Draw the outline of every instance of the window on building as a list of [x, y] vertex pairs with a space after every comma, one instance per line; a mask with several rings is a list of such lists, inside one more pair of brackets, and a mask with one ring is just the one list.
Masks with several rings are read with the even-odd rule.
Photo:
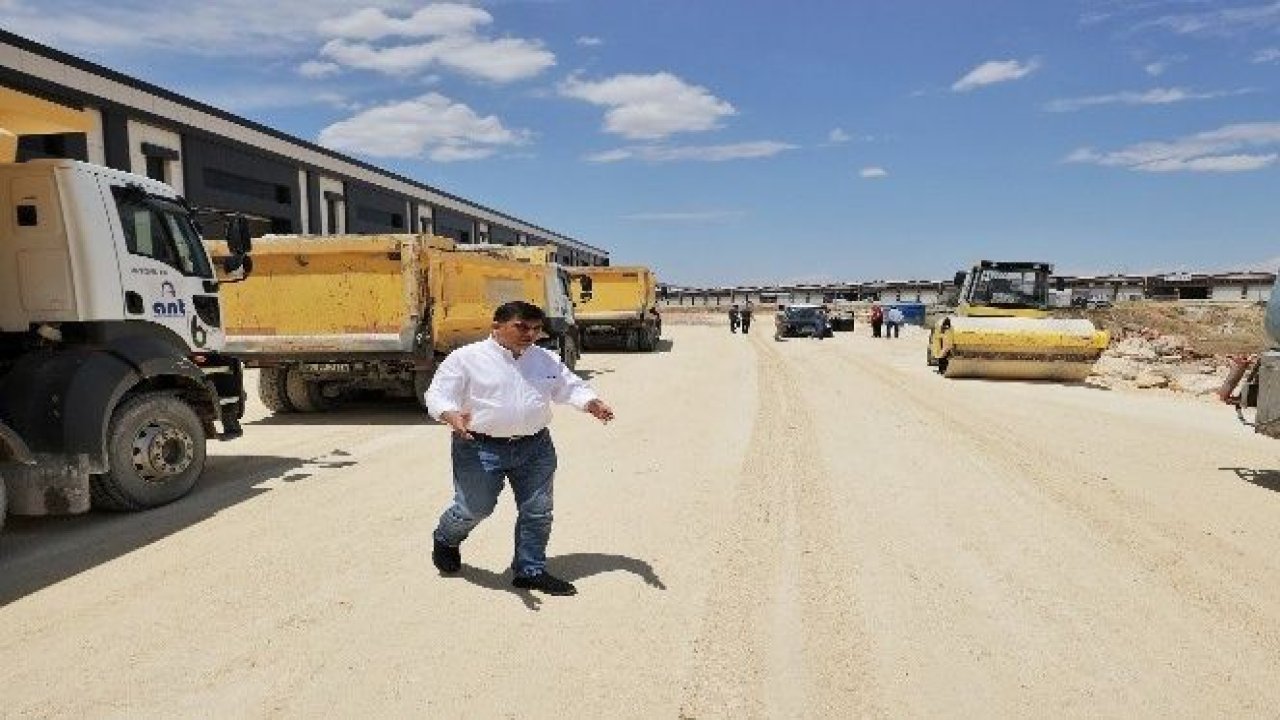
[[278, 204], [286, 205], [291, 202], [291, 188], [287, 185], [276, 184], [254, 178], [243, 176], [213, 168], [206, 168], [203, 173], [205, 185], [211, 189], [267, 201]]
[[164, 158], [156, 156], [145, 156], [145, 173], [147, 177], [162, 182], [168, 182], [167, 171], [167, 163]]
[[402, 214], [382, 210], [377, 208], [366, 206], [359, 206], [356, 210], [356, 215], [361, 221], [379, 226], [400, 229], [404, 228], [404, 219]]
[[328, 234], [336, 234], [340, 232], [339, 217], [339, 207], [342, 200], [335, 198], [326, 198], [325, 202], [327, 229]]

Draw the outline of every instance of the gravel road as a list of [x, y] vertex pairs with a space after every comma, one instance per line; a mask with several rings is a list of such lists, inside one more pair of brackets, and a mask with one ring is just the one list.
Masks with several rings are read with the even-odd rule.
[[442, 579], [431, 566], [429, 533], [450, 495], [447, 430], [409, 406], [364, 406], [326, 415], [272, 417], [252, 406], [244, 439], [212, 447], [208, 473], [194, 494], [173, 505], [144, 514], [10, 520], [0, 544], [0, 717], [431, 717], [610, 718], [1263, 717], [1280, 707], [1280, 442], [1253, 437], [1224, 407], [1182, 396], [1050, 384], [941, 379], [924, 365], [925, 335], [911, 327], [898, 340], [874, 340], [862, 333], [774, 343], [762, 322], [750, 337], [707, 326], [671, 325], [658, 353], [587, 355], [580, 367], [619, 415], [607, 426], [562, 407], [553, 426], [561, 458], [550, 568], [579, 585], [576, 598], [545, 597], [509, 587], [513, 513], [509, 493], [464, 546], [462, 576]]

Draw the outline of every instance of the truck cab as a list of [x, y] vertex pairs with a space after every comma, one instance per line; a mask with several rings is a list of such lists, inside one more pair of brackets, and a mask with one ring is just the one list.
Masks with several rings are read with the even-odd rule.
[[[206, 439], [238, 437], [245, 403], [240, 363], [221, 353], [224, 341], [217, 279], [188, 205], [170, 187], [148, 178], [73, 160], [37, 160], [0, 165], [0, 326], [0, 424], [22, 443], [26, 462], [0, 457], [0, 484], [7, 484], [8, 511], [33, 515], [83, 512], [92, 505], [112, 509], [144, 509], [174, 500], [190, 491], [204, 467]], [[238, 266], [247, 267], [248, 238], [243, 223], [233, 223]]]

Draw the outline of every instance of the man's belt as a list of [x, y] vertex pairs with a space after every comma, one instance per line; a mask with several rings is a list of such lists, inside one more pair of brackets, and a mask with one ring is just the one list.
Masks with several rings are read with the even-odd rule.
[[545, 428], [537, 432], [529, 435], [507, 436], [495, 436], [473, 431], [469, 431], [473, 438], [478, 441], [496, 443], [513, 443], [537, 438], [548, 432]]

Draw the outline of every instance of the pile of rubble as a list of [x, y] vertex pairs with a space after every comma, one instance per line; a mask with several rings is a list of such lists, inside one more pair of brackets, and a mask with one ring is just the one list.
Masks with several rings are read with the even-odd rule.
[[1185, 335], [1163, 334], [1149, 328], [1124, 329], [1118, 337], [1113, 337], [1111, 345], [1096, 364], [1089, 383], [1108, 387], [1163, 388], [1196, 395], [1211, 395], [1217, 392], [1229, 372], [1230, 357], [1215, 355], [1202, 355], [1194, 351]]

